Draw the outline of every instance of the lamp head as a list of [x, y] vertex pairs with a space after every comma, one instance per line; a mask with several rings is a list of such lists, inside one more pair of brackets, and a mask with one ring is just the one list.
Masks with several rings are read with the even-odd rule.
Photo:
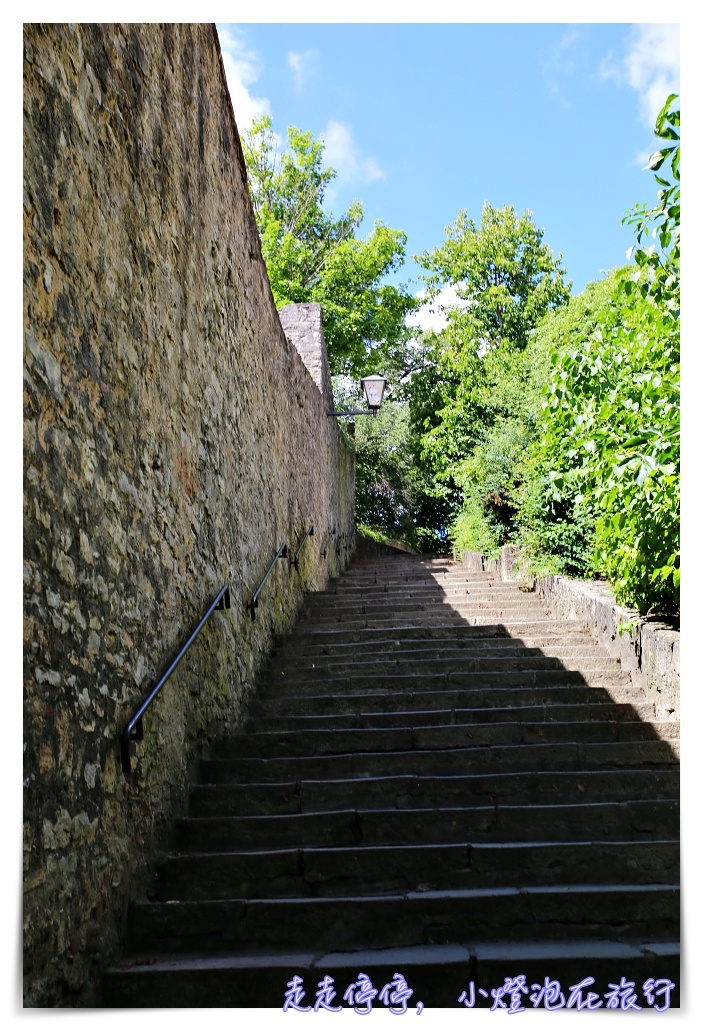
[[376, 412], [380, 407], [382, 403], [387, 380], [378, 374], [362, 378], [361, 383], [363, 389], [366, 402], [369, 408]]

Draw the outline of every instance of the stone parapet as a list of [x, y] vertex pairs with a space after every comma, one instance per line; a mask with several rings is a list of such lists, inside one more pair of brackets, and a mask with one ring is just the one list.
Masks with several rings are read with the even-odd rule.
[[334, 409], [334, 402], [329, 365], [323, 332], [321, 306], [317, 303], [303, 303], [285, 306], [278, 313], [284, 333], [299, 353], [330, 411]]
[[[558, 617], [583, 620], [592, 634], [621, 664], [648, 700], [654, 701], [657, 720], [678, 720], [680, 715], [680, 633], [663, 622], [640, 618], [636, 612], [617, 604], [608, 585], [603, 582], [570, 580], [562, 576], [547, 576], [541, 578], [525, 577], [550, 611]], [[488, 559], [476, 552], [463, 552], [462, 563], [472, 569], [484, 568], [503, 581], [520, 577], [514, 566], [518, 555], [518, 547], [504, 547], [499, 559]], [[620, 632], [619, 628], [622, 624], [630, 627]]]

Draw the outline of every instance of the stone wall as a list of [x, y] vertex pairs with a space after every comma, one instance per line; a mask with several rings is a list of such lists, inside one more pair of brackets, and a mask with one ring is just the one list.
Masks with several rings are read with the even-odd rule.
[[[321, 551], [331, 528], [349, 539], [353, 528], [353, 456], [330, 417], [321, 332], [314, 379], [283, 332], [270, 291], [246, 186], [244, 163], [213, 26], [77, 25], [24, 25], [25, 592], [24, 859], [25, 1005], [95, 1004], [100, 964], [115, 957], [127, 902], [148, 887], [148, 862], [185, 795], [188, 765], [213, 736], [235, 726], [274, 634], [289, 629], [305, 591], [321, 589], [346, 561], [346, 549]], [[132, 776], [122, 776], [118, 733], [221, 585], [231, 584], [231, 611], [215, 614], [145, 718], [145, 741], [132, 745]], [[298, 570], [279, 560], [252, 621], [246, 606], [269, 561], [285, 540], [293, 550], [313, 524]], [[288, 333], [310, 335], [304, 324]]]

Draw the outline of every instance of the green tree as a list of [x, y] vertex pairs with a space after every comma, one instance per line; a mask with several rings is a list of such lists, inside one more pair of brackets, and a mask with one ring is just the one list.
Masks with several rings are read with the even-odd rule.
[[440, 333], [428, 336], [423, 365], [412, 379], [411, 419], [416, 438], [416, 458], [421, 467], [443, 485], [450, 500], [446, 506], [455, 539], [465, 541], [467, 534], [496, 547], [511, 531], [514, 508], [504, 489], [495, 489], [497, 482], [526, 447], [527, 438], [514, 421], [523, 414], [525, 390], [529, 379], [529, 363], [522, 356], [535, 327], [546, 312], [567, 302], [569, 291], [559, 260], [543, 242], [543, 230], [536, 229], [529, 211], [520, 216], [509, 206], [498, 210], [485, 203], [480, 228], [461, 211], [442, 246], [417, 258], [430, 273], [425, 280], [434, 299], [443, 287], [452, 285], [463, 304], [445, 308], [448, 324]]
[[466, 301], [466, 308], [454, 314], [468, 331], [470, 339], [484, 349], [506, 344], [512, 348], [523, 348], [527, 343], [531, 331], [546, 311], [565, 302], [571, 286], [565, 282], [559, 259], [543, 241], [544, 230], [535, 228], [531, 211], [525, 211], [520, 217], [511, 205], [498, 209], [485, 202], [480, 227], [462, 209], [453, 225], [447, 227], [445, 243], [430, 252], [424, 252], [417, 260], [431, 274], [425, 278], [432, 295], [446, 285], [454, 286], [459, 297]]
[[634, 225], [638, 244], [650, 235], [653, 245], [633, 247], [634, 265], [620, 278], [613, 302], [593, 332], [577, 333], [566, 350], [553, 356], [555, 362], [538, 445], [554, 494], [577, 487], [576, 503], [594, 524], [593, 568], [612, 581], [617, 599], [642, 610], [675, 610], [679, 605], [680, 554], [679, 545], [679, 471], [680, 449], [679, 404], [680, 223], [679, 138], [680, 115], [675, 96], [670, 96], [656, 123], [657, 137], [671, 144], [654, 154], [649, 165], [657, 174], [665, 165], [668, 177], [655, 174], [660, 187], [655, 208], [638, 207], [624, 221]]
[[403, 287], [384, 282], [389, 273], [397, 271], [404, 262], [406, 235], [377, 221], [365, 240], [355, 237], [363, 217], [362, 203], [355, 201], [339, 219], [324, 210], [324, 191], [337, 174], [331, 167], [323, 168], [324, 143], [292, 126], [287, 131], [288, 149], [280, 155], [269, 116], [256, 121], [242, 141], [251, 197], [273, 295], [278, 308], [290, 303], [319, 302], [332, 372], [358, 375], [375, 369], [381, 359], [377, 351], [399, 346], [407, 335], [405, 316], [417, 307], [414, 297]]
[[[537, 326], [525, 352], [530, 364], [530, 383], [525, 395], [525, 419], [528, 423], [528, 446], [518, 459], [508, 487], [516, 508], [513, 541], [520, 543], [530, 564], [545, 571], [583, 577], [593, 574], [594, 519], [580, 502], [583, 480], [578, 454], [569, 432], [555, 444], [551, 432], [543, 427], [543, 398], [549, 389], [553, 379], [553, 362], [593, 334], [609, 317], [616, 300], [621, 280], [628, 274], [626, 269], [612, 271], [604, 278], [589, 284], [565, 306], [548, 313]], [[554, 445], [557, 449], [559, 469], [568, 473], [555, 479], [551, 474], [554, 467]]]

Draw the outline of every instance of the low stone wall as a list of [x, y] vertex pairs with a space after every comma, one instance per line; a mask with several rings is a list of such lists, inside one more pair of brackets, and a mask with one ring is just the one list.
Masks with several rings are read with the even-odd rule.
[[[590, 581], [573, 581], [561, 576], [548, 576], [536, 580], [532, 585], [550, 611], [562, 618], [583, 620], [599, 643], [621, 662], [622, 667], [630, 672], [634, 683], [639, 686], [646, 698], [654, 702], [657, 720], [680, 719], [680, 633], [663, 622], [640, 620], [635, 612], [618, 605], [606, 583]], [[463, 552], [462, 561], [469, 569], [483, 569], [503, 580], [519, 578], [514, 568], [519, 548], [504, 547], [498, 560], [489, 560], [475, 552]], [[619, 633], [618, 626], [634, 621], [631, 630]]]
[[[349, 542], [353, 531], [354, 456], [326, 411], [333, 407], [318, 307], [312, 306], [288, 324], [288, 340], [273, 303], [247, 189], [244, 163], [213, 25], [24, 25], [24, 323], [25, 357], [24, 887], [25, 1005], [95, 1005], [101, 965], [118, 953], [121, 921], [130, 898], [148, 889], [147, 866], [186, 794], [189, 766], [211, 738], [235, 727], [275, 634], [290, 628], [305, 592], [320, 589], [347, 563], [348, 548], [324, 547], [330, 529]], [[132, 746], [133, 774], [122, 776], [118, 734], [223, 582], [231, 584], [231, 611], [215, 614], [144, 719], [145, 740]], [[299, 571], [280, 560], [264, 589], [254, 622], [246, 606], [273, 555], [285, 540], [293, 552], [311, 524], [315, 528], [301, 555]], [[312, 375], [302, 357], [309, 337], [317, 340]]]

